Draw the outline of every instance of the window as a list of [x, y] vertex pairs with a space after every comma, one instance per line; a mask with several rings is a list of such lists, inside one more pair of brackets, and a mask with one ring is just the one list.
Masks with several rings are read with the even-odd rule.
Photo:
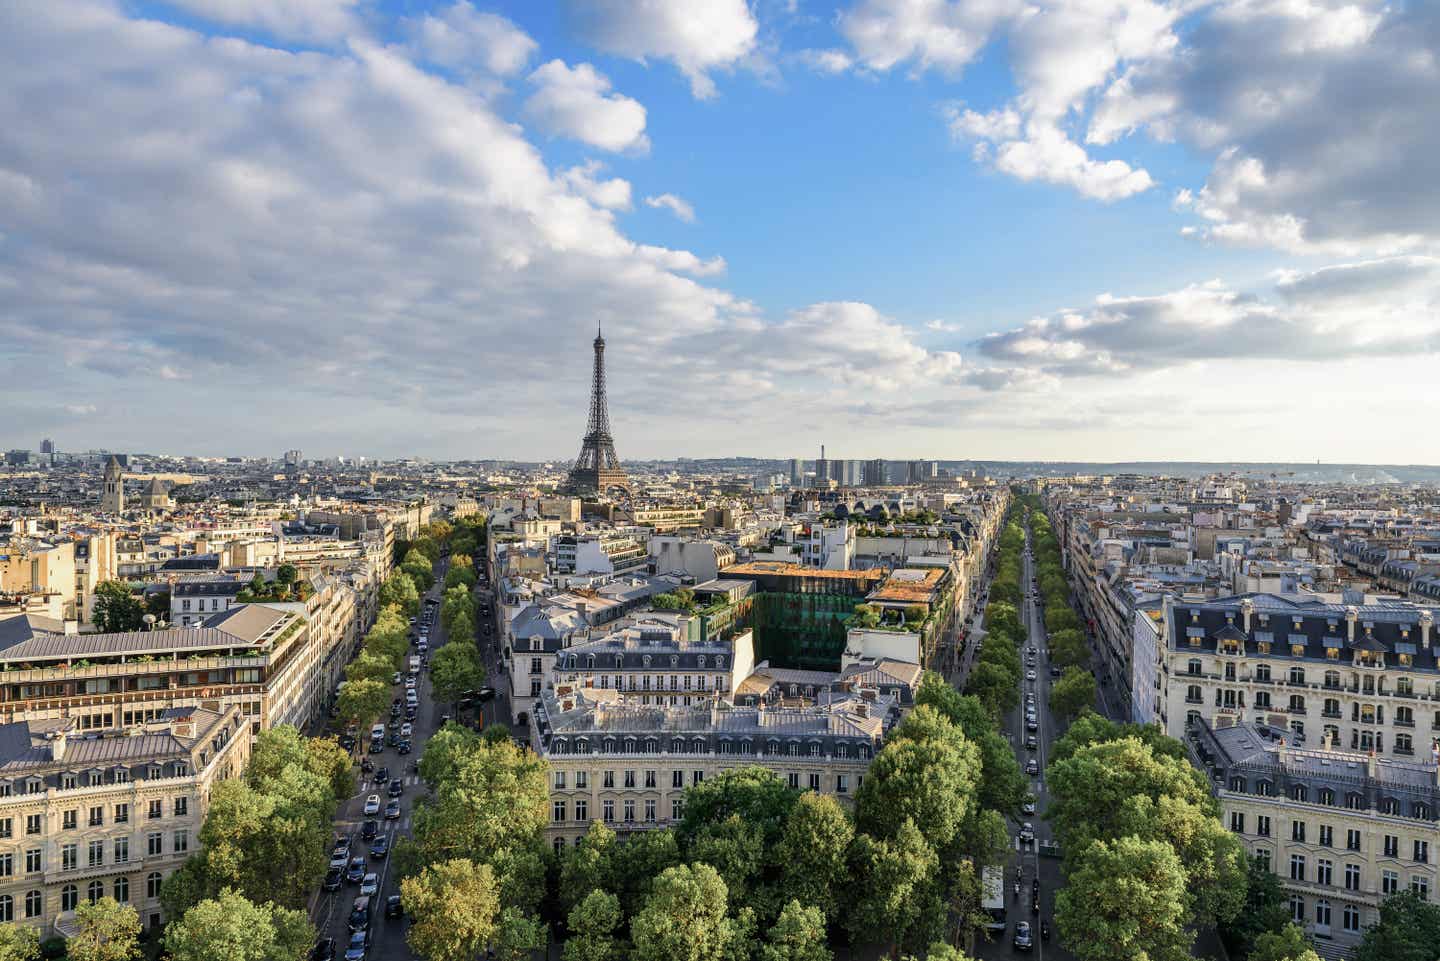
[[119, 864], [128, 863], [129, 858], [128, 853], [129, 837], [122, 837], [114, 839], [114, 849], [113, 862]]
[[552, 848], [555, 854], [559, 855], [563, 854], [565, 847], [565, 839], [562, 837], [556, 837], [552, 843]]
[[128, 817], [129, 807], [128, 803], [115, 804], [113, 821], [117, 824], [121, 824], [128, 823]]
[[26, 873], [37, 873], [43, 871], [43, 849], [37, 848], [26, 850]]
[[646, 822], [654, 822], [657, 820], [656, 813], [656, 803], [655, 799], [646, 799], [644, 803], [644, 818]]
[[1347, 864], [1345, 867], [1345, 888], [1348, 890], [1356, 891], [1360, 890], [1361, 869], [1358, 864]]
[[1333, 862], [1327, 859], [1322, 858], [1317, 860], [1316, 883], [1327, 886], [1333, 884]]
[[541, 683], [539, 679], [532, 679], [530, 686], [530, 697], [538, 697], [541, 693]]
[[1257, 815], [1256, 832], [1257, 836], [1263, 836], [1267, 837], [1271, 835], [1271, 820], [1269, 816], [1263, 815]]
[[607, 799], [602, 802], [602, 812], [603, 820], [608, 823], [613, 823], [615, 819], [614, 808], [614, 801]]
[[836, 794], [848, 794], [848, 775], [844, 774], [836, 774]]
[[1418, 863], [1428, 863], [1428, 841], [1424, 840], [1415, 840], [1413, 843], [1413, 856], [1412, 860]]
[[817, 773], [809, 773], [808, 784], [809, 790], [818, 792], [821, 788], [821, 775]]
[[692, 773], [692, 785], [696, 785], [702, 783], [704, 779], [704, 770], [694, 770]]
[[158, 832], [147, 834], [147, 856], [157, 856], [162, 854], [163, 848], [162, 834]]
[[1306, 838], [1306, 826], [1304, 821], [1292, 820], [1292, 841], [1300, 842], [1304, 842]]
[[1188, 703], [1203, 703], [1202, 691], [1200, 685], [1187, 685], [1187, 694], [1186, 699]]
[[633, 823], [635, 820], [635, 803], [633, 799], [628, 799], [623, 802], [623, 819], [625, 823]]
[[1290, 879], [1300, 881], [1305, 880], [1305, 875], [1306, 861], [1305, 856], [1296, 854], [1291, 856], [1290, 861]]
[[575, 771], [575, 788], [583, 790], [588, 788], [588, 772], [584, 771]]
[[162, 817], [162, 801], [158, 799], [149, 800], [147, 814], [148, 818], [153, 819], [157, 819]]
[[530, 659], [530, 666], [529, 673], [532, 675], [538, 675], [542, 673], [542, 658], [535, 657]]
[[9, 895], [0, 895], [0, 922], [8, 923], [14, 921], [14, 908], [13, 897]]
[[602, 787], [606, 789], [613, 789], [615, 785], [614, 774], [614, 770], [607, 770], [602, 773]]
[[676, 789], [680, 789], [684, 787], [683, 778], [683, 771], [676, 770], [672, 772], [672, 788]]
[[1305, 678], [1305, 672], [1303, 668], [1297, 667], [1292, 667], [1289, 671], [1289, 683], [1293, 685], [1303, 685], [1306, 683]]
[[624, 778], [623, 782], [626, 789], [634, 789], [637, 783], [636, 772], [633, 770], [626, 770], [624, 773]]
[[559, 790], [565, 790], [567, 778], [565, 771], [555, 771], [553, 779], [554, 785], [554, 789]]
[[1428, 879], [1422, 875], [1413, 875], [1411, 879], [1411, 890], [1418, 895], [1421, 900], [1428, 900]]
[[1388, 870], [1382, 871], [1382, 894], [1387, 897], [1394, 894], [1398, 891], [1399, 883], [1399, 876], [1397, 872]]
[[679, 799], [672, 799], [671, 806], [671, 821], [681, 821], [683, 814], [683, 800]]
[[78, 811], [73, 809], [62, 812], [62, 829], [69, 830], [77, 828], [78, 819]]
[[1305, 906], [1304, 899], [1297, 895], [1292, 895], [1289, 900], [1292, 919], [1298, 924], [1303, 924], [1305, 919]]
[[1328, 847], [1333, 846], [1333, 828], [1328, 825], [1319, 825], [1318, 841], [1321, 846]]
[[1187, 674], [1194, 676], [1202, 675], [1202, 663], [1199, 659], [1193, 658], [1187, 662]]
[[152, 900], [158, 898], [160, 894], [163, 878], [160, 872], [153, 872], [147, 875], [146, 884], [146, 898]]
[[116, 877], [113, 883], [113, 896], [116, 901], [122, 904], [128, 903], [129, 893], [129, 883], [128, 878], [124, 876]]
[[1356, 851], [1361, 851], [1361, 835], [1360, 831], [1353, 829], [1347, 829], [1347, 835], [1346, 846], [1347, 850]]
[[1360, 928], [1360, 911], [1355, 905], [1347, 904], [1344, 908], [1342, 916], [1343, 929], [1348, 932], [1359, 932]]
[[188, 797], [181, 796], [175, 798], [173, 803], [174, 815], [177, 817], [183, 817], [188, 815]]
[[37, 835], [43, 832], [43, 816], [38, 814], [26, 815], [26, 835]]
[[1398, 858], [1398, 837], [1386, 834], [1383, 838], [1383, 851], [1385, 857], [1394, 858]]
[[658, 772], [654, 770], [647, 770], [645, 773], [644, 783], [646, 789], [656, 789], [657, 785], [657, 776]]
[[12, 877], [14, 873], [14, 854], [7, 852], [0, 855], [0, 877]]
[[103, 840], [94, 840], [89, 842], [88, 847], [88, 866], [95, 867], [103, 865], [104, 861], [104, 849], [105, 845]]
[[43, 912], [43, 895], [41, 891], [37, 890], [31, 890], [25, 894], [25, 918], [32, 918], [39, 917]]
[[552, 821], [556, 823], [562, 823], [566, 821], [566, 802], [562, 800], [553, 801], [552, 817]]
[[7, 839], [13, 837], [13, 818], [4, 818], [0, 820], [0, 838]]
[[1328, 927], [1331, 922], [1331, 905], [1329, 901], [1324, 899], [1320, 899], [1316, 901], [1315, 919], [1317, 926]]
[[581, 799], [575, 801], [575, 819], [579, 822], [584, 822], [588, 821], [588, 801]]
[[173, 853], [185, 853], [188, 849], [188, 830], [176, 830], [173, 835]]
[[1265, 871], [1271, 871], [1272, 852], [1267, 848], [1260, 848], [1255, 850], [1255, 857]]
[[788, 772], [787, 777], [787, 786], [792, 790], [799, 790], [799, 772]]
[[62, 870], [68, 871], [75, 870], [78, 866], [78, 845], [72, 843], [62, 845], [61, 849], [62, 859]]

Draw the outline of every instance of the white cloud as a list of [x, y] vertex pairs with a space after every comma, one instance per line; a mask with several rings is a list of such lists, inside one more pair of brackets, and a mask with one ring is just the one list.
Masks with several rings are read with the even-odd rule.
[[218, 25], [259, 29], [279, 38], [289, 40], [314, 41], [336, 40], [357, 31], [359, 26], [355, 14], [356, 0], [166, 0], [171, 6], [185, 10]]
[[96, 413], [97, 409], [95, 405], [86, 404], [84, 405], [64, 405], [64, 411], [71, 416], [82, 417], [87, 417]]
[[703, 99], [714, 96], [716, 92], [709, 70], [734, 68], [755, 51], [758, 24], [745, 0], [707, 0], [703, 3], [675, 3], [664, 0], [571, 0], [569, 5], [583, 39], [603, 52], [642, 61], [652, 57], [673, 62], [690, 82], [693, 96]]
[[407, 20], [405, 24], [417, 55], [428, 62], [448, 67], [469, 70], [481, 69], [498, 76], [509, 76], [524, 68], [538, 47], [532, 38], [508, 19], [493, 13], [478, 11], [468, 0], [460, 0], [438, 12]]
[[999, 24], [1021, 12], [1023, 5], [1019, 0], [860, 0], [855, 6], [839, 15], [838, 27], [855, 51], [856, 58], [868, 69], [885, 72], [903, 63], [912, 63], [917, 70], [932, 68], [953, 74], [969, 64]]
[[592, 160], [581, 165], [567, 169], [562, 174], [562, 178], [569, 187], [598, 206], [614, 210], [629, 210], [632, 205], [632, 190], [629, 182], [621, 178], [598, 179], [604, 165]]
[[647, 151], [650, 143], [645, 135], [646, 110], [638, 101], [617, 93], [610, 93], [611, 82], [590, 64], [581, 63], [570, 69], [563, 61], [556, 59], [544, 64], [532, 73], [529, 79], [537, 90], [524, 103], [524, 113], [548, 134], [568, 137], [608, 151]]
[[962, 325], [945, 321], [940, 319], [935, 319], [925, 323], [925, 328], [930, 331], [940, 333], [957, 333], [964, 329]]
[[692, 205], [682, 198], [672, 193], [665, 193], [658, 195], [644, 197], [644, 203], [649, 207], [659, 209], [668, 209], [678, 219], [686, 223], [691, 223], [695, 221], [695, 212]]
[[824, 74], [836, 74], [843, 73], [851, 68], [854, 63], [854, 59], [843, 51], [835, 49], [805, 49], [798, 52], [795, 57], [798, 61], [816, 72]]

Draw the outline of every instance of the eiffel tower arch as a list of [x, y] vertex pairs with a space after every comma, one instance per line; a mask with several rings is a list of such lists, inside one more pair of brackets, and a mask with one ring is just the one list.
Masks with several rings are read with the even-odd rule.
[[570, 473], [568, 487], [571, 492], [582, 495], [603, 496], [609, 491], [617, 489], [629, 491], [628, 477], [615, 451], [609, 421], [604, 359], [605, 342], [597, 325], [597, 336], [593, 342], [594, 356], [591, 397], [587, 425], [580, 452]]

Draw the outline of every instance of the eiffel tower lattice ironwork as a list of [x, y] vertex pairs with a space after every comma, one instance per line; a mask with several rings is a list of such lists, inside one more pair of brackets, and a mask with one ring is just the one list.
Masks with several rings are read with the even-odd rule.
[[605, 342], [597, 325], [597, 336], [594, 341], [594, 361], [590, 405], [587, 425], [580, 452], [570, 473], [569, 487], [578, 493], [602, 495], [607, 491], [616, 488], [628, 490], [628, 478], [615, 451], [610, 427], [606, 389], [604, 356]]

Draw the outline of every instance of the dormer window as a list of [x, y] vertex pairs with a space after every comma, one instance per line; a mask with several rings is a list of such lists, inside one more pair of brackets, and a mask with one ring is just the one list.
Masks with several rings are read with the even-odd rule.
[[189, 773], [189, 764], [185, 761], [177, 761], [175, 764], [175, 776], [187, 776]]
[[723, 668], [724, 664], [724, 655], [717, 655], [715, 658], [715, 666], [718, 668]]
[[644, 667], [649, 668], [651, 665], [651, 656], [647, 654], [642, 656], [642, 663]]
[[77, 780], [76, 775], [69, 773], [61, 775], [61, 785], [62, 789], [69, 790], [73, 789], [77, 787]]
[[673, 667], [677, 667], [679, 660], [678, 655], [672, 654], [670, 657], [670, 665]]
[[162, 776], [162, 768], [158, 765], [149, 765], [147, 772], [147, 779], [153, 780], [158, 779]]
[[43, 789], [43, 781], [36, 777], [26, 778], [25, 785], [25, 793], [30, 794], [40, 793]]
[[702, 669], [706, 667], [706, 656], [702, 654], [698, 656], [698, 667]]

